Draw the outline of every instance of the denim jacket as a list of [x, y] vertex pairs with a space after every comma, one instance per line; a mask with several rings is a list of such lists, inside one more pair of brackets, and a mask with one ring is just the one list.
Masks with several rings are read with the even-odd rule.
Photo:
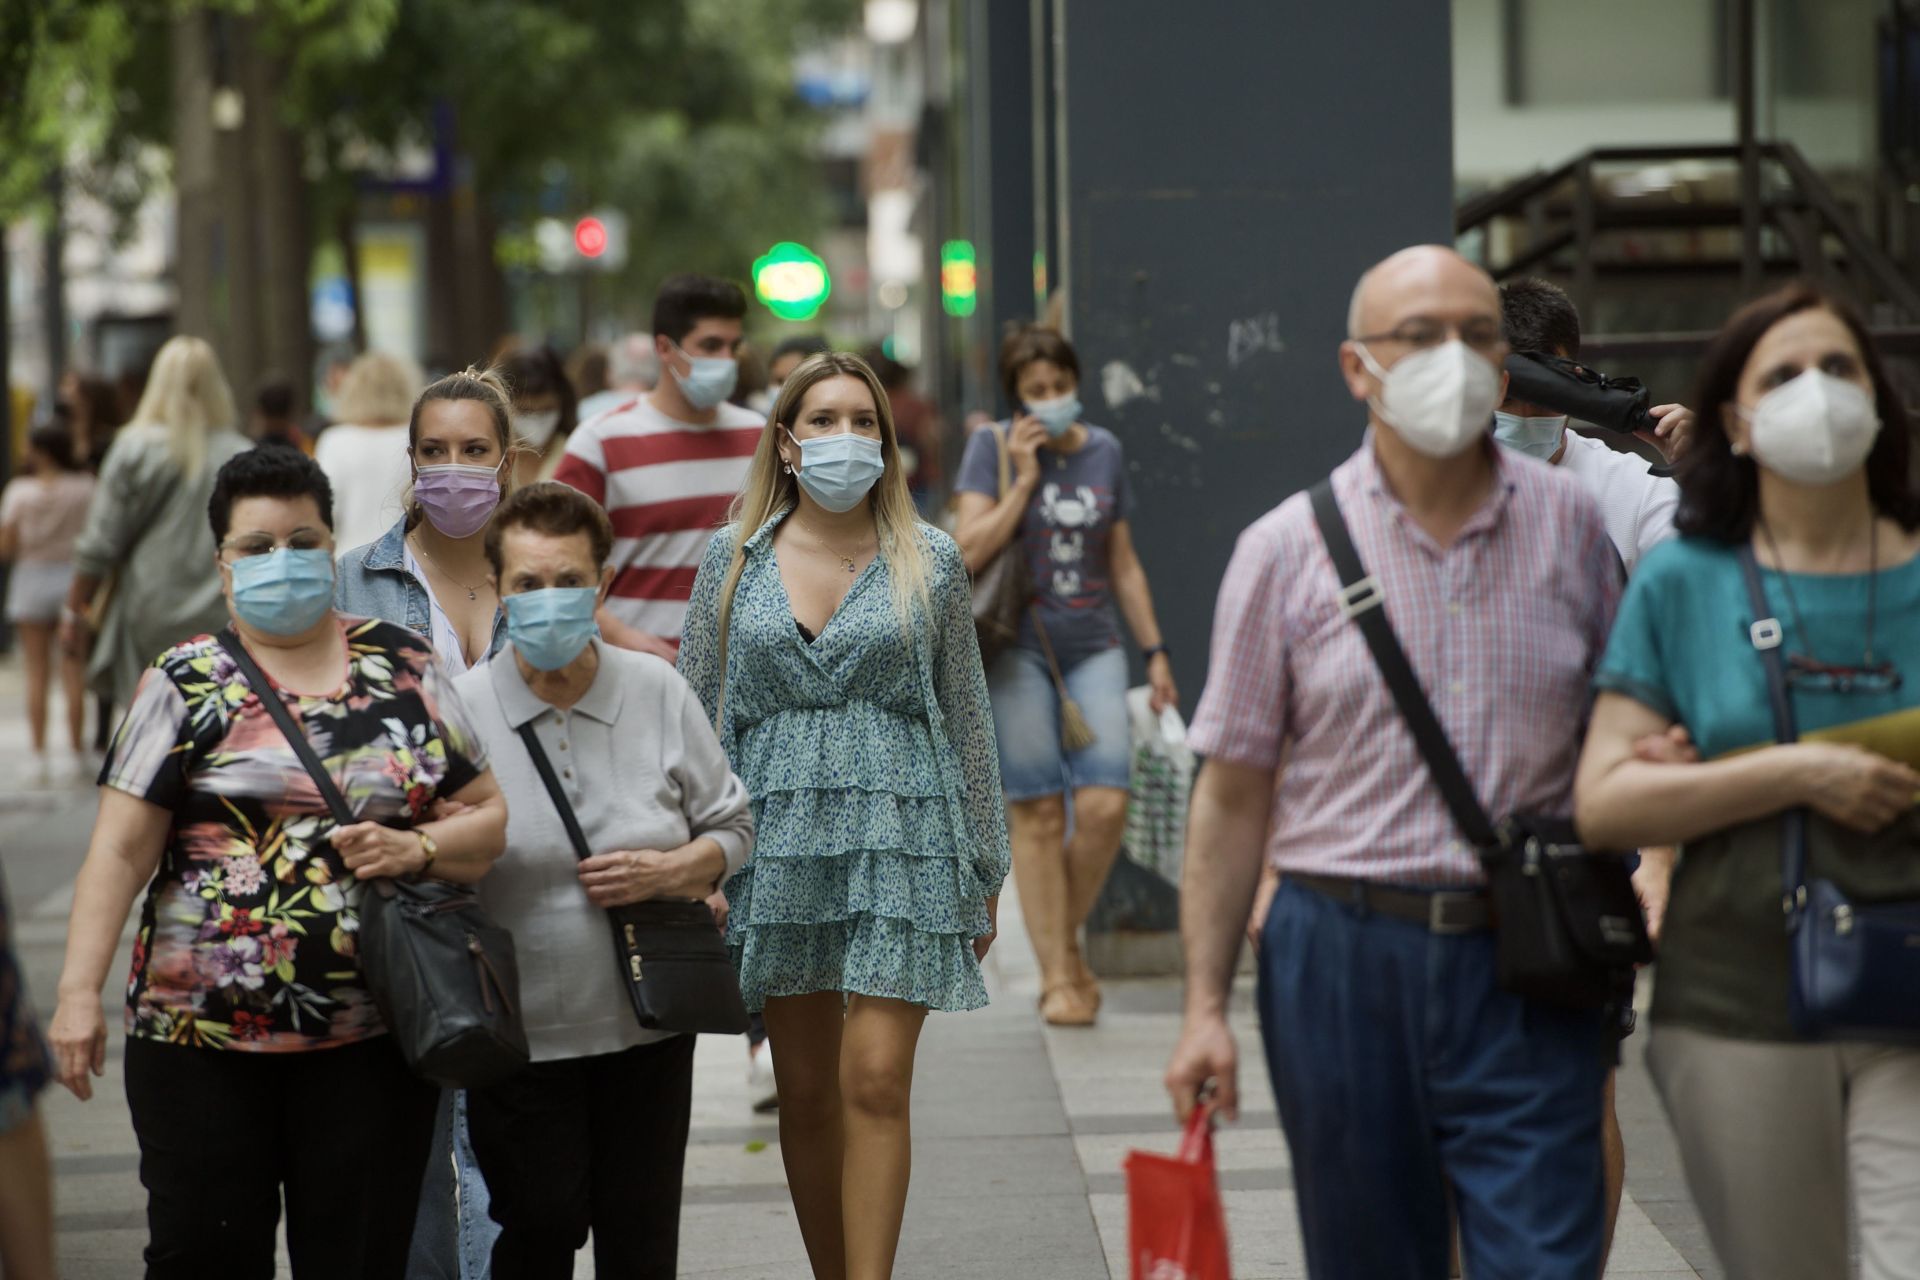
[[[337, 564], [335, 605], [338, 611], [351, 616], [375, 618], [400, 624], [419, 634], [431, 637], [431, 602], [426, 585], [406, 569], [405, 526], [404, 517], [377, 541], [348, 551]], [[497, 610], [488, 656], [502, 649], [507, 637], [504, 610]]]

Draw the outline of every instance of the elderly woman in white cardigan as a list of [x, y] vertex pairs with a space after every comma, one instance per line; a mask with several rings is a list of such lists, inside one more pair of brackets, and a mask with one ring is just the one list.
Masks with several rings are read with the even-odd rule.
[[[600, 643], [592, 620], [608, 580], [612, 529], [601, 507], [567, 486], [543, 482], [519, 490], [499, 507], [485, 542], [507, 618], [509, 645], [456, 680], [479, 735], [493, 752], [510, 813], [506, 850], [482, 893], [487, 907], [520, 938], [521, 1001], [532, 1050], [532, 1065], [505, 1084], [468, 1093], [473, 1146], [500, 1231], [490, 1251], [494, 1280], [573, 1275], [574, 1253], [592, 1233], [597, 1274], [633, 1278], [675, 1275], [682, 1176], [691, 1102], [694, 1037], [641, 1030], [616, 967], [605, 908], [656, 898], [703, 899], [746, 860], [753, 836], [747, 791], [731, 771], [697, 697], [668, 662]], [[578, 862], [559, 814], [518, 734], [531, 723], [594, 854]]]

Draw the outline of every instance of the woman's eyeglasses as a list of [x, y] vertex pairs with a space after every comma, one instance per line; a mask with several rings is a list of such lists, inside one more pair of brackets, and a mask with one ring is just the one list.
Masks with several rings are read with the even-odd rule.
[[1844, 665], [1824, 663], [1798, 654], [1788, 654], [1786, 676], [1789, 685], [1796, 688], [1841, 694], [1862, 693], [1883, 693], [1897, 691], [1903, 686], [1903, 677], [1891, 662], [1882, 662], [1870, 665]]
[[330, 535], [323, 530], [303, 528], [293, 532], [284, 542], [277, 542], [271, 537], [263, 533], [240, 534], [231, 536], [220, 545], [220, 552], [229, 554], [234, 561], [269, 554], [281, 548], [300, 551], [327, 549], [331, 541]]

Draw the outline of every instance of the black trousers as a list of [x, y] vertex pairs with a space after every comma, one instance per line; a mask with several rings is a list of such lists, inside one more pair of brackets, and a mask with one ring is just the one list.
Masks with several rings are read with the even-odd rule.
[[690, 1121], [694, 1036], [680, 1036], [618, 1053], [536, 1063], [500, 1085], [468, 1092], [469, 1122], [474, 1153], [489, 1190], [491, 1216], [502, 1228], [492, 1253], [492, 1280], [570, 1280], [576, 1252], [592, 1234], [596, 1274], [608, 1280], [669, 1280], [676, 1275], [682, 1183]]
[[145, 1254], [147, 1280], [220, 1276], [234, 1280], [272, 1280], [283, 1190], [292, 1273], [303, 1280], [338, 1280], [342, 1277], [403, 1280], [419, 1190], [431, 1142], [438, 1090], [412, 1075], [389, 1036], [342, 1047], [285, 1054], [215, 1050], [129, 1038], [125, 1056], [125, 1086], [141, 1154], [140, 1177], [148, 1193], [149, 1242]]

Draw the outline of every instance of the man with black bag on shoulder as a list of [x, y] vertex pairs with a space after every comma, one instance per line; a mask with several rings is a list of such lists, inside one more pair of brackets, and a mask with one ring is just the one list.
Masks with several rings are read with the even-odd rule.
[[[1190, 739], [1206, 760], [1194, 790], [1182, 900], [1188, 978], [1185, 1025], [1166, 1082], [1183, 1118], [1210, 1079], [1229, 1118], [1238, 1110], [1237, 1054], [1224, 1014], [1241, 930], [1266, 856], [1283, 873], [1260, 947], [1260, 1015], [1272, 1080], [1290, 1147], [1308, 1267], [1315, 1280], [1446, 1274], [1451, 1199], [1468, 1275], [1593, 1278], [1602, 1254], [1601, 1096], [1612, 1053], [1601, 1009], [1615, 970], [1644, 955], [1645, 935], [1620, 860], [1579, 850], [1566, 818], [1593, 673], [1620, 597], [1620, 579], [1600, 512], [1570, 476], [1496, 448], [1487, 435], [1503, 392], [1501, 302], [1491, 279], [1450, 249], [1425, 245], [1397, 253], [1364, 274], [1353, 297], [1340, 367], [1354, 398], [1369, 405], [1369, 431], [1359, 450], [1311, 495], [1298, 493], [1244, 532], [1220, 591], [1209, 680]], [[1549, 882], [1569, 888], [1558, 904], [1528, 895]]]

